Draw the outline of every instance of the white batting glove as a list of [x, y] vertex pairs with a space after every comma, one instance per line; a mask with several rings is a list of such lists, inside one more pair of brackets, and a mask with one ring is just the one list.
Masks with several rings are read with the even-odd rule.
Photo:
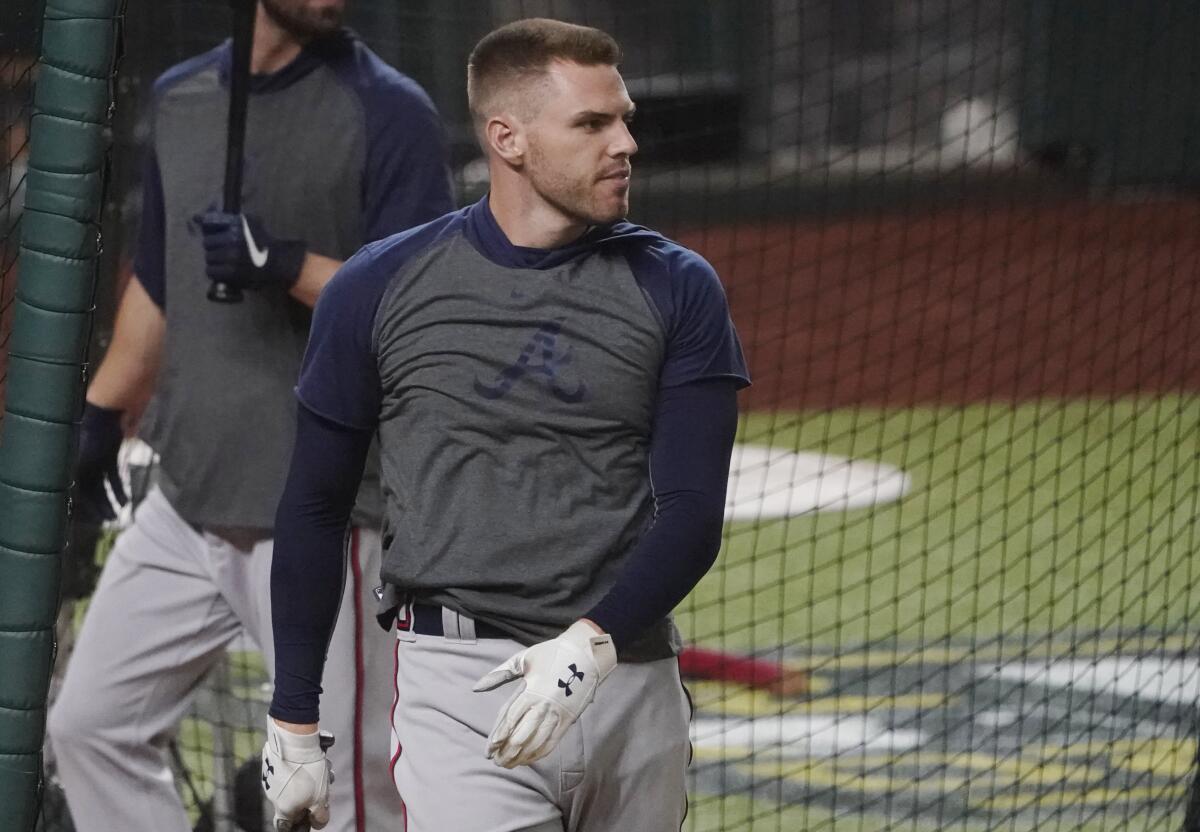
[[296, 832], [309, 829], [320, 830], [329, 822], [329, 786], [332, 779], [332, 768], [324, 752], [332, 742], [332, 734], [297, 734], [277, 725], [269, 716], [267, 722], [267, 739], [262, 752], [262, 781], [264, 793], [274, 808], [273, 829], [277, 832]]
[[596, 689], [618, 663], [611, 636], [597, 634], [594, 628], [584, 621], [578, 621], [554, 639], [539, 643], [518, 653], [479, 680], [474, 687], [475, 692], [487, 691], [523, 677], [525, 686], [512, 696], [501, 711], [488, 740], [487, 757], [506, 769], [530, 764], [548, 755], [594, 697]]

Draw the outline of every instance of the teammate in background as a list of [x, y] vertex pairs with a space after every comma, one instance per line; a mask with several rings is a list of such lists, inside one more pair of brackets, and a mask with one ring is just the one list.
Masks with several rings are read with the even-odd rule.
[[325, 770], [316, 733], [324, 646], [334, 622], [342, 537], [373, 435], [380, 436], [385, 507], [383, 578], [398, 628], [393, 774], [411, 830], [677, 831], [685, 814], [689, 710], [676, 659], [680, 640], [669, 613], [712, 565], [720, 545], [727, 475], [737, 419], [736, 391], [749, 379], [718, 276], [700, 256], [647, 229], [624, 222], [635, 143], [627, 124], [635, 111], [620, 74], [618, 44], [596, 29], [534, 18], [499, 28], [479, 42], [470, 59], [468, 89], [475, 125], [490, 164], [491, 194], [468, 208], [364, 248], [341, 269], [319, 301], [300, 379], [297, 440], [279, 510], [272, 588], [277, 670], [263, 761], [263, 784], [279, 815], [297, 819], [321, 808]]
[[[257, 13], [246, 143], [242, 216], [218, 212], [224, 169], [230, 43], [171, 68], [156, 84], [136, 272], [119, 306], [113, 341], [86, 394], [75, 500], [82, 510], [102, 511], [122, 434], [122, 419], [153, 386], [155, 396], [141, 432], [161, 456], [161, 488], [151, 491], [108, 558], [50, 719], [49, 732], [75, 825], [82, 832], [183, 832], [191, 827], [171, 780], [164, 749], [200, 680], [244, 627], [274, 667], [269, 598], [273, 522], [296, 423], [293, 392], [316, 298], [342, 261], [366, 243], [441, 215], [453, 208], [442, 127], [424, 91], [340, 27], [343, 0], [262, 0]], [[364, 640], [365, 603], [374, 611], [372, 587], [360, 578], [377, 570], [380, 544], [378, 478], [349, 485], [354, 514], [344, 556], [341, 539], [325, 589], [342, 610], [323, 681], [337, 742], [330, 754], [339, 775], [332, 793], [337, 830], [392, 829], [399, 804], [386, 773], [388, 742], [362, 727], [385, 721], [390, 703], [391, 643], [377, 633]], [[205, 300], [212, 279], [246, 288], [244, 303], [224, 305]]]

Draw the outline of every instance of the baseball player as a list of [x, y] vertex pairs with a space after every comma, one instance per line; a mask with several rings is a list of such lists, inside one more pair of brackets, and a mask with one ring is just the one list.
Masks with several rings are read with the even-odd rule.
[[[49, 723], [49, 733], [72, 814], [80, 832], [181, 832], [191, 828], [171, 779], [164, 748], [206, 672], [243, 628], [255, 639], [272, 669], [274, 650], [294, 647], [271, 642], [269, 582], [274, 514], [284, 482], [296, 419], [293, 393], [316, 298], [343, 260], [366, 243], [441, 215], [452, 207], [443, 133], [434, 107], [420, 86], [388, 66], [341, 26], [342, 0], [261, 0], [253, 43], [241, 215], [218, 212], [224, 163], [230, 47], [228, 42], [169, 70], [155, 85], [136, 272], [120, 304], [111, 346], [88, 389], [81, 433], [76, 502], [99, 513], [113, 488], [116, 451], [123, 437], [122, 422], [152, 386], [155, 395], [140, 432], [161, 456], [160, 487], [149, 493], [105, 565]], [[399, 802], [386, 772], [388, 742], [362, 726], [387, 719], [391, 642], [372, 629], [372, 639], [362, 637], [376, 605], [370, 575], [378, 570], [380, 503], [377, 470], [351, 485], [352, 520], [327, 589], [341, 610], [322, 683], [338, 740], [330, 753], [338, 774], [332, 797], [339, 830], [390, 829]], [[217, 304], [205, 299], [210, 282], [220, 280], [245, 290], [241, 304]]]
[[336, 615], [341, 543], [360, 473], [378, 431], [386, 499], [383, 567], [385, 609], [398, 621], [392, 771], [410, 832], [549, 830], [677, 832], [684, 816], [689, 707], [675, 658], [680, 643], [670, 612], [711, 566], [719, 549], [728, 468], [737, 419], [736, 393], [749, 379], [718, 276], [700, 256], [648, 229], [624, 222], [635, 143], [627, 124], [635, 111], [618, 69], [618, 44], [599, 30], [533, 18], [500, 28], [480, 41], [469, 60], [469, 99], [491, 174], [490, 194], [475, 205], [364, 248], [340, 270], [318, 303], [299, 384], [296, 446], [278, 514], [271, 588], [277, 670], [263, 759], [263, 786], [284, 824], [325, 817], [326, 766], [316, 732], [324, 647]]

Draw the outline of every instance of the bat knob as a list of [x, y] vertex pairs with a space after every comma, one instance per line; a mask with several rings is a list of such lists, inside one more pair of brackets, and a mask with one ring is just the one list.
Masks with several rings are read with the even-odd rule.
[[241, 303], [244, 298], [242, 290], [238, 287], [220, 281], [211, 283], [207, 295], [207, 299], [212, 302], [218, 303], [229, 304]]
[[335, 737], [333, 733], [329, 731], [323, 730], [319, 732], [319, 744], [322, 751], [326, 751], [335, 744]]

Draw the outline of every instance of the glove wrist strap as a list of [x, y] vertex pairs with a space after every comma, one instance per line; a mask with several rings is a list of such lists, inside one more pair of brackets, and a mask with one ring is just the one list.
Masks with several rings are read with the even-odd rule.
[[80, 424], [82, 429], [86, 431], [98, 441], [103, 442], [107, 445], [119, 445], [123, 439], [123, 432], [121, 421], [124, 411], [118, 408], [108, 408], [85, 402]]
[[320, 744], [320, 736], [317, 731], [310, 734], [297, 734], [277, 725], [273, 719], [268, 716], [268, 741], [282, 760], [290, 763], [305, 764], [319, 761], [325, 756]]
[[596, 663], [598, 672], [601, 680], [605, 678], [617, 664], [617, 654], [610, 634], [598, 634], [592, 626], [584, 621], [580, 620], [572, 624], [560, 637], [592, 655]]

